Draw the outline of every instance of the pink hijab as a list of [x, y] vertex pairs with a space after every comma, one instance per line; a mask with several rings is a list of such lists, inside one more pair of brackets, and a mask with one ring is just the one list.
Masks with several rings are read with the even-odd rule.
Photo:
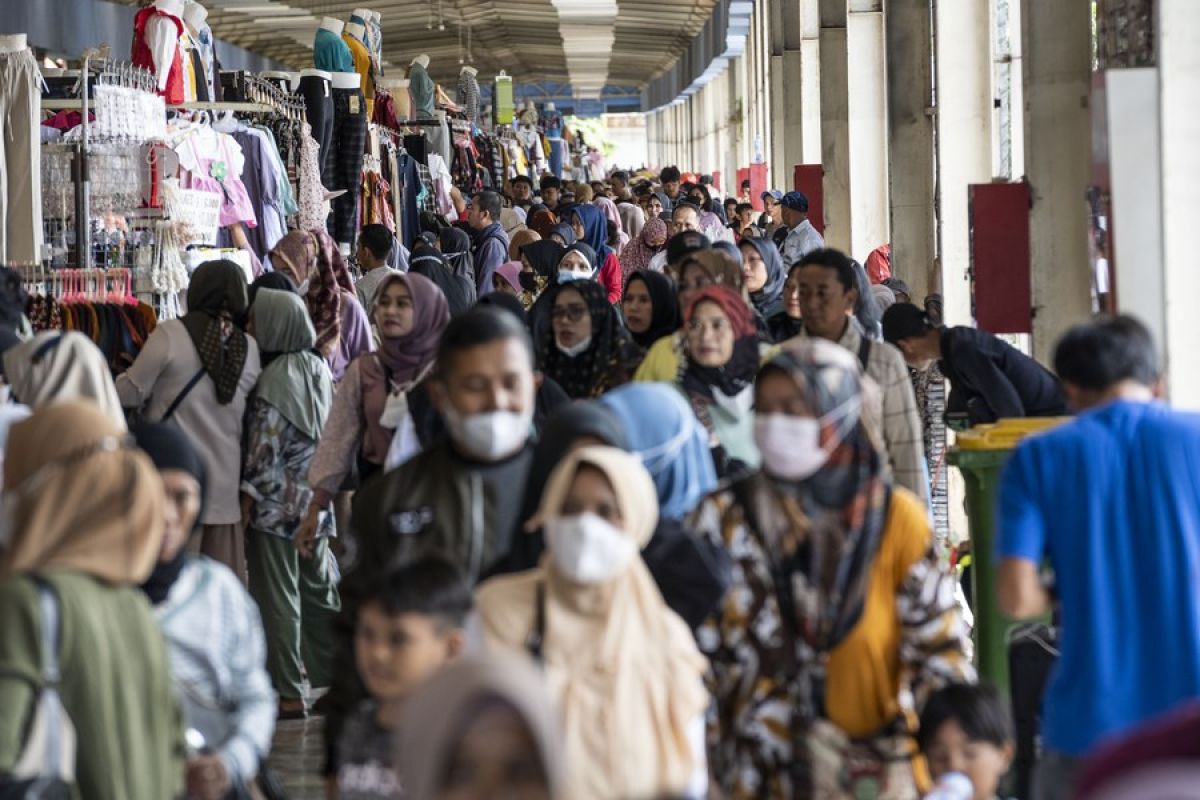
[[593, 205], [599, 207], [604, 213], [608, 221], [614, 223], [618, 231], [620, 241], [618, 250], [622, 250], [629, 243], [630, 239], [629, 235], [625, 231], [617, 206], [612, 200], [606, 197], [598, 197], [593, 201]]

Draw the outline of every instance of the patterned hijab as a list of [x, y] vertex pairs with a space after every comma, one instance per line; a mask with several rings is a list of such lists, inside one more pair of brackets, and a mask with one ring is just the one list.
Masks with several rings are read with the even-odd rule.
[[[659, 219], [653, 219], [645, 223], [639, 235], [628, 243], [621, 252], [620, 259], [623, 275], [627, 281], [634, 272], [647, 269], [654, 256], [664, 248], [667, 236], [667, 228], [666, 223]], [[657, 247], [648, 244], [653, 239], [659, 239], [665, 243]]]
[[45, 406], [67, 400], [85, 399], [96, 403], [118, 427], [125, 428], [125, 417], [110, 370], [102, 352], [90, 338], [79, 332], [45, 331], [26, 341], [11, 347], [3, 354], [4, 370], [15, 399], [35, 410]]
[[640, 350], [630, 337], [614, 308], [607, 302], [607, 289], [593, 281], [582, 280], [555, 286], [548, 290], [539, 304], [546, 315], [551, 312], [560, 293], [569, 289], [578, 293], [586, 304], [592, 321], [591, 343], [584, 352], [572, 357], [561, 352], [556, 345], [553, 324], [535, 324], [537, 359], [543, 372], [560, 384], [572, 399], [597, 397], [607, 390], [628, 380], [641, 357]]
[[241, 268], [230, 260], [217, 260], [201, 264], [192, 274], [187, 293], [188, 313], [180, 320], [188, 333], [206, 371], [214, 382], [218, 404], [225, 405], [232, 401], [236, 393], [248, 352], [247, 335], [232, 323], [245, 313], [247, 305], [247, 283]]
[[767, 478], [777, 488], [790, 529], [782, 534], [784, 568], [791, 574], [799, 636], [819, 651], [827, 652], [843, 640], [861, 617], [871, 572], [870, 567], [879, 546], [886, 519], [889, 489], [883, 477], [880, 457], [862, 422], [863, 386], [855, 356], [832, 342], [806, 338], [784, 346], [783, 351], [764, 366], [760, 375], [774, 370], [790, 378], [803, 401], [821, 421], [821, 444], [830, 452], [826, 464], [811, 478], [794, 484]]
[[270, 253], [272, 267], [287, 274], [300, 290], [307, 284], [307, 290], [303, 295], [317, 334], [316, 348], [327, 360], [336, 352], [340, 343], [341, 323], [341, 281], [338, 267], [345, 268], [336, 244], [325, 231], [294, 231], [284, 236]]

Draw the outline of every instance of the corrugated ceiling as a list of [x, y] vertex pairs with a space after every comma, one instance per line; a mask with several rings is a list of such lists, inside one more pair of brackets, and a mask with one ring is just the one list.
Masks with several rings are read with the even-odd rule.
[[[346, 19], [355, 8], [363, 7], [382, 13], [384, 55], [397, 76], [418, 53], [431, 55], [430, 73], [449, 90], [458, 73], [460, 54], [465, 55], [469, 39], [473, 65], [479, 69], [481, 79], [489, 79], [503, 68], [519, 82], [536, 83], [545, 81], [565, 83], [571, 80], [560, 31], [560, 15], [552, 0], [445, 0], [419, 3], [396, 0], [345, 0], [283, 0], [284, 10], [276, 0], [201, 0], [210, 10], [209, 21], [215, 36], [298, 69], [312, 65], [311, 41], [318, 21], [323, 15]], [[607, 69], [606, 86], [640, 88], [673, 64], [709, 18], [716, 0], [617, 0], [617, 14], [612, 29], [614, 41]], [[130, 5], [143, 5], [142, 0], [121, 0]], [[444, 30], [439, 29], [439, 13]]]

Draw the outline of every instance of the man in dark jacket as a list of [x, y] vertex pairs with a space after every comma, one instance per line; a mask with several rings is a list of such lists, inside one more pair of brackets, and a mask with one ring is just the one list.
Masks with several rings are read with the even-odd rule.
[[491, 292], [493, 287], [493, 276], [497, 269], [508, 260], [509, 239], [500, 221], [502, 203], [500, 195], [492, 191], [482, 191], [472, 199], [467, 221], [474, 232], [473, 257], [477, 291], [480, 296]]
[[992, 334], [970, 327], [940, 327], [931, 320], [925, 311], [911, 304], [895, 304], [883, 316], [884, 339], [899, 348], [910, 366], [921, 371], [936, 360], [952, 386], [947, 406], [947, 416], [964, 416], [972, 426], [1005, 418], [1065, 416], [1068, 412], [1062, 388], [1056, 377], [1034, 360]]
[[532, 347], [526, 332], [514, 315], [495, 307], [477, 307], [454, 319], [445, 331], [438, 356], [438, 370], [428, 385], [431, 401], [447, 427], [447, 436], [398, 468], [367, 483], [356, 495], [350, 527], [357, 540], [360, 569], [380, 567], [394, 561], [407, 561], [428, 548], [448, 554], [473, 581], [508, 552], [531, 459], [530, 437], [536, 392]]

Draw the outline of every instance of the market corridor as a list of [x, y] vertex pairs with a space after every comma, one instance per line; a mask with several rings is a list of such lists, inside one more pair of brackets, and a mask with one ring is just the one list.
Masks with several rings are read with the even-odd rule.
[[1200, 360], [1188, 303], [1200, 195], [1200, 5], [1193, 0], [662, 0], [650, 6], [619, 0], [340, 4], [301, 0], [0, 0], [0, 799], [168, 800], [702, 800], [728, 798], [851, 800], [1200, 800]]

